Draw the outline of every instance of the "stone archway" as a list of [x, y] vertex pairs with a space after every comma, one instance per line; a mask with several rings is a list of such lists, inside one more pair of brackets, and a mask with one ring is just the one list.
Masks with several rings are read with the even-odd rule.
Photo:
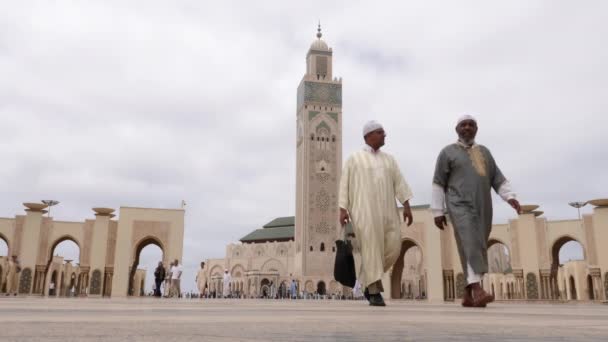
[[163, 255], [162, 259], [165, 260], [165, 250], [162, 244], [157, 238], [150, 236], [144, 238], [137, 243], [134, 251], [133, 262], [129, 270], [129, 280], [128, 284], [127, 293], [130, 297], [138, 294], [134, 293], [135, 287], [134, 281], [137, 268], [140, 262], [140, 255], [143, 249], [149, 245], [154, 245], [158, 247], [162, 251]]
[[403, 274], [404, 268], [404, 257], [406, 253], [410, 248], [415, 247], [420, 247], [417, 243], [410, 239], [406, 239], [402, 241], [401, 250], [400, 254], [397, 260], [393, 266], [391, 276], [391, 298], [398, 299], [402, 297], [401, 292], [401, 282]]
[[261, 297], [265, 298], [269, 297], [270, 293], [270, 280], [266, 278], [265, 278], [261, 280], [260, 287], [260, 293]]
[[[34, 277], [34, 286], [33, 293], [37, 293], [44, 294], [45, 289], [49, 288], [51, 281], [55, 281], [55, 290], [57, 293], [57, 283], [56, 279], [53, 280], [50, 273], [51, 267], [56, 249], [64, 242], [69, 241], [75, 244], [78, 248], [78, 254], [79, 262], [82, 255], [82, 247], [79, 241], [74, 237], [70, 235], [64, 235], [55, 240], [51, 247], [48, 251], [48, 257], [47, 262], [43, 271], [44, 273], [37, 271]], [[86, 279], [83, 279], [88, 282], [88, 273]], [[76, 291], [77, 292], [81, 291], [79, 287]], [[62, 257], [66, 257], [63, 254]]]
[[561, 249], [565, 244], [573, 241], [579, 244], [582, 249], [583, 258], [586, 259], [586, 253], [585, 246], [579, 241], [573, 237], [565, 235], [555, 240], [551, 246], [551, 258], [550, 281], [549, 279], [551, 285], [549, 291], [550, 291], [549, 298], [559, 298], [558, 275], [558, 270], [560, 265], [559, 254]]
[[488, 273], [512, 273], [511, 258], [511, 254], [509, 246], [503, 242], [495, 238], [491, 238], [488, 242]]
[[[0, 242], [4, 242], [4, 243], [6, 246], [6, 255], [7, 260], [9, 260], [11, 256], [11, 253], [9, 241], [4, 235], [0, 233]], [[4, 255], [0, 254], [0, 257]]]

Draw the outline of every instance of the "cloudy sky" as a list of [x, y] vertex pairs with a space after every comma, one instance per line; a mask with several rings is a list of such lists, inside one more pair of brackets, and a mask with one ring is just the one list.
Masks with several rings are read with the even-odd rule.
[[[201, 259], [223, 257], [225, 246], [275, 217], [295, 214], [295, 119], [296, 89], [305, 69], [305, 56], [321, 19], [324, 40], [334, 49], [334, 74], [343, 78], [344, 156], [360, 148], [360, 133], [363, 123], [371, 118], [383, 122], [388, 133], [386, 150], [394, 154], [415, 194], [414, 204], [429, 204], [432, 172], [438, 150], [455, 139], [454, 121], [462, 112], [477, 115], [480, 129], [477, 141], [488, 146], [525, 203], [540, 204], [548, 219], [576, 218], [576, 210], [566, 205], [569, 201], [608, 197], [608, 144], [604, 135], [608, 122], [608, 44], [607, 1], [592, 1], [378, 1], [219, 1], [128, 1], [80, 2], [76, 1], [4, 2], [0, 5], [0, 146], [2, 190], [0, 197], [0, 216], [9, 217], [23, 213], [22, 202], [51, 198], [62, 202], [52, 210], [56, 220], [81, 220], [93, 217], [92, 206], [179, 208], [182, 200], [187, 202], [184, 253], [186, 284], [194, 284], [192, 272]], [[506, 204], [496, 202], [495, 221], [500, 224], [515, 216]], [[145, 250], [144, 263], [153, 264], [161, 254]]]

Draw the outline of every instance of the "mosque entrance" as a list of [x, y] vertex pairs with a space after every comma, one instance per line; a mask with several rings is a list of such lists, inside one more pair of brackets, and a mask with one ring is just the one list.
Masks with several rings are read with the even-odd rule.
[[[160, 241], [153, 237], [148, 237], [141, 240], [136, 246], [133, 264], [130, 267], [129, 272], [128, 295], [131, 296], [141, 296], [146, 292], [144, 288], [146, 282], [152, 288], [154, 281], [154, 272], [159, 261], [164, 261], [164, 248]], [[169, 264], [163, 262], [166, 272], [169, 272]], [[141, 269], [139, 273], [137, 268], [141, 266], [147, 267], [144, 272]]]

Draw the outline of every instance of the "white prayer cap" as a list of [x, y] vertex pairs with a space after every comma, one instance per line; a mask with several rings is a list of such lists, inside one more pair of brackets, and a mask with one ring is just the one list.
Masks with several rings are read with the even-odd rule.
[[363, 128], [363, 135], [364, 137], [371, 132], [372, 132], [379, 129], [383, 129], [383, 126], [379, 123], [377, 121], [371, 120], [366, 123]]
[[471, 120], [477, 123], [477, 120], [471, 115], [465, 114], [460, 117], [457, 122], [457, 126], [463, 121], [467, 120]]

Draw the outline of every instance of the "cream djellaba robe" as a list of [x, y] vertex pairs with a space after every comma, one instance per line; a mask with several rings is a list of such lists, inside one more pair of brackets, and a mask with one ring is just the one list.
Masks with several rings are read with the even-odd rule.
[[379, 150], [374, 152], [371, 147], [366, 145], [363, 150], [356, 152], [348, 158], [344, 166], [341, 177], [340, 186], [339, 206], [348, 211], [352, 222], [355, 234], [360, 246], [361, 262], [358, 278], [364, 288], [381, 279], [383, 274], [389, 270], [400, 255], [401, 247], [400, 219], [396, 199], [402, 204], [413, 197], [410, 187], [402, 176], [397, 163], [392, 156]]
[[206, 271], [205, 269], [201, 268], [198, 272], [196, 278], [197, 287], [201, 296], [205, 294], [205, 287], [207, 282]]

